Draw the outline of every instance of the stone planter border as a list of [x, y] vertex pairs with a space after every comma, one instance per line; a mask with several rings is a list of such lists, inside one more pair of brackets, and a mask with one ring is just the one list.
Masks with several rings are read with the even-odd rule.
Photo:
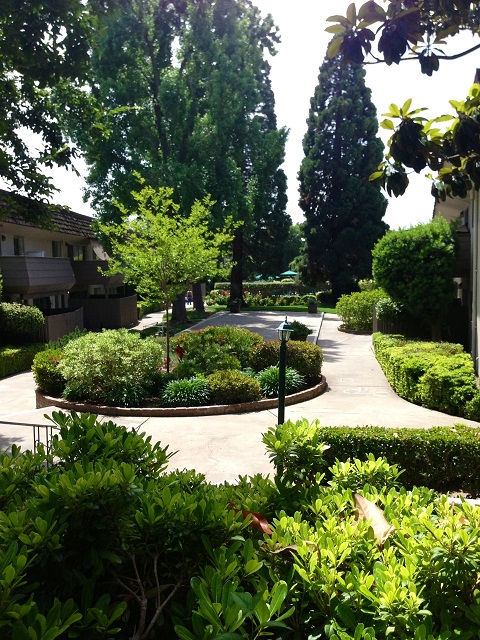
[[[132, 408], [118, 407], [72, 402], [44, 394], [36, 389], [36, 408], [44, 408], [53, 406], [68, 411], [74, 411], [82, 413], [89, 413], [112, 416], [169, 417], [201, 416], [231, 414], [253, 412], [276, 408], [278, 404], [278, 398], [262, 400], [246, 403], [227, 405], [218, 405], [194, 407], [187, 407], [163, 408], [158, 407], [146, 408], [138, 407]], [[322, 375], [319, 384], [292, 395], [287, 396], [285, 402], [287, 406], [309, 400], [320, 395], [325, 391], [327, 385], [326, 378]]]

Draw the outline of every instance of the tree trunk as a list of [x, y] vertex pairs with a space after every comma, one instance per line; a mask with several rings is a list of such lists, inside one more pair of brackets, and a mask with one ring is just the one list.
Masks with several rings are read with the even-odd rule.
[[205, 313], [204, 301], [203, 299], [201, 283], [197, 282], [192, 285], [193, 301], [193, 305], [195, 310], [200, 313]]
[[188, 322], [185, 303], [185, 292], [178, 296], [173, 302], [172, 307], [172, 314], [171, 318], [172, 322], [177, 323], [184, 323]]
[[232, 248], [232, 257], [234, 264], [231, 271], [231, 277], [230, 296], [231, 300], [237, 299], [243, 301], [243, 234], [241, 230], [237, 229], [234, 236]]

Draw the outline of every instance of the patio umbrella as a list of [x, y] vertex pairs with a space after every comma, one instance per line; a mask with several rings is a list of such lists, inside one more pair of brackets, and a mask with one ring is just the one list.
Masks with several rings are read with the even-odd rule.
[[280, 274], [280, 276], [296, 276], [297, 274], [298, 273], [290, 270], [288, 270]]

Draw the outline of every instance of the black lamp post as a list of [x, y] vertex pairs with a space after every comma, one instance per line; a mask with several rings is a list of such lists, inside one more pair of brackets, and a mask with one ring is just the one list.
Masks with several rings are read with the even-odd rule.
[[281, 323], [277, 329], [278, 335], [280, 341], [279, 358], [279, 372], [278, 395], [278, 424], [283, 424], [285, 420], [285, 385], [286, 363], [286, 355], [287, 343], [293, 330], [292, 327], [288, 322], [286, 317], [284, 322]]

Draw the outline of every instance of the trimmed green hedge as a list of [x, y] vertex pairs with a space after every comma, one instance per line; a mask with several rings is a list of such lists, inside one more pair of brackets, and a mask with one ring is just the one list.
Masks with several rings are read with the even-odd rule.
[[351, 459], [367, 460], [371, 453], [376, 458], [381, 457], [405, 470], [401, 476], [401, 484], [410, 489], [414, 486], [425, 486], [439, 491], [462, 490], [475, 495], [480, 494], [480, 430], [462, 425], [452, 427], [435, 427], [428, 429], [414, 429], [408, 428], [392, 429], [372, 426], [364, 427], [321, 427], [318, 421], [310, 424], [305, 419], [294, 423], [289, 421], [282, 425], [273, 427], [263, 436], [263, 440], [277, 469], [289, 469], [292, 476], [310, 478], [319, 472], [326, 474], [326, 478], [330, 479], [328, 468], [337, 460], [344, 461]]
[[457, 344], [428, 342], [408, 340], [402, 336], [388, 335], [377, 333], [373, 335], [373, 345], [376, 357], [393, 389], [403, 398], [411, 402], [442, 412], [480, 421], [480, 392], [477, 387], [473, 363], [470, 356], [463, 351], [463, 347]]
[[[287, 348], [286, 363], [288, 367], [294, 369], [304, 377], [308, 383], [316, 383], [320, 379], [323, 360], [323, 352], [321, 348], [309, 342], [297, 341], [288, 341]], [[250, 358], [250, 366], [257, 372], [261, 371], [271, 366], [278, 364], [280, 341], [266, 341], [254, 346]]]
[[0, 378], [27, 371], [31, 368], [35, 355], [39, 352], [45, 349], [45, 345], [38, 343], [29, 345], [16, 347], [6, 347], [0, 348]]
[[387, 295], [380, 289], [357, 292], [347, 295], [342, 295], [337, 303], [335, 312], [341, 319], [346, 330], [359, 331], [372, 331], [373, 323], [373, 313], [374, 305]]
[[37, 307], [15, 303], [5, 303], [0, 303], [0, 343], [5, 345], [14, 344], [36, 343], [39, 339], [38, 333], [45, 323], [45, 319], [41, 311]]

